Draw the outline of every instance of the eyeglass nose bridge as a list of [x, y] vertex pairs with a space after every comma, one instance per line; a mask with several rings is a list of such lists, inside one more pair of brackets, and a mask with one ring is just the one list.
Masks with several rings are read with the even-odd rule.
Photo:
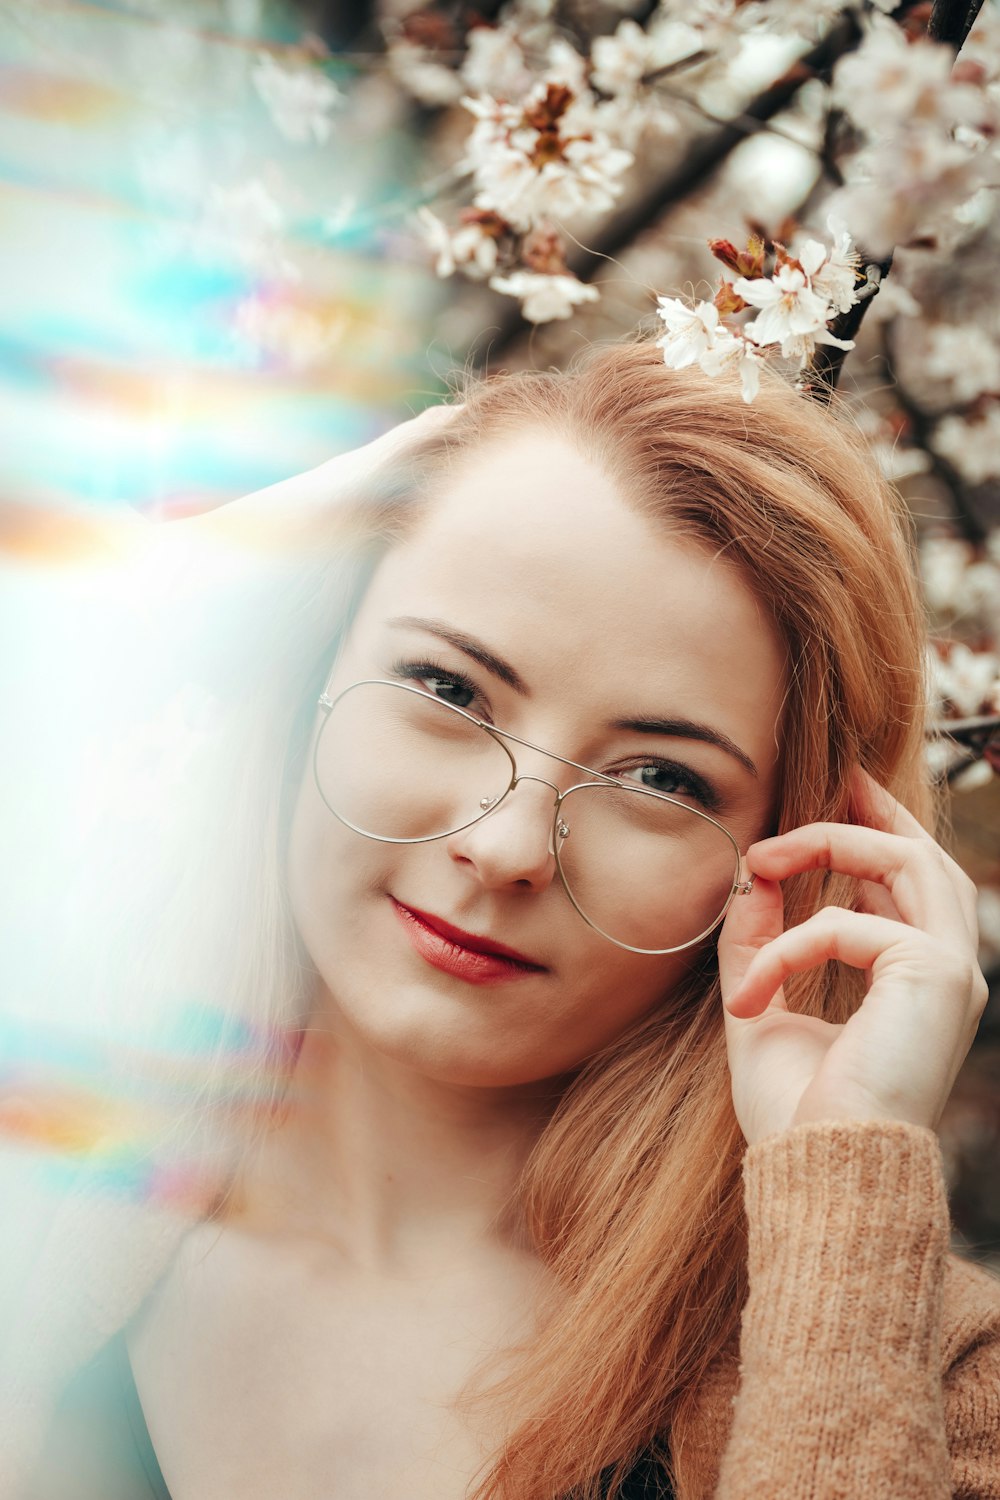
[[570, 830], [558, 815], [563, 795], [558, 786], [541, 777], [529, 775], [521, 775], [516, 773], [504, 793], [480, 799], [480, 806], [485, 816], [509, 797], [510, 793], [522, 782], [532, 781], [548, 787], [555, 795], [556, 814], [549, 835], [549, 855], [555, 855], [555, 839], [557, 835], [562, 839], [568, 836]]

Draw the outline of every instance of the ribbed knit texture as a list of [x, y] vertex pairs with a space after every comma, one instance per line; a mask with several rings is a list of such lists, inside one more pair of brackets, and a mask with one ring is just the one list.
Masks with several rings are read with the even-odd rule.
[[749, 1234], [749, 1295], [742, 1319], [739, 1357], [701, 1401], [690, 1432], [677, 1434], [682, 1473], [677, 1500], [985, 1500], [1000, 1496], [1000, 1281], [947, 1255], [949, 1225], [938, 1142], [931, 1132], [903, 1124], [819, 1123], [801, 1126], [752, 1147], [745, 1157], [744, 1175]]
[[[902, 1124], [817, 1123], [797, 1127], [749, 1149], [744, 1170], [749, 1236], [749, 1298], [743, 1314], [739, 1350], [715, 1366], [670, 1436], [681, 1500], [1000, 1500], [1000, 1280], [947, 1254], [949, 1224], [938, 1144], [931, 1132]], [[137, 1234], [119, 1223], [112, 1239], [137, 1251], [128, 1274], [104, 1235], [104, 1269], [118, 1261], [110, 1285], [99, 1259], [91, 1269], [86, 1348], [80, 1328], [72, 1358], [82, 1363], [134, 1310], [143, 1275], [149, 1285], [173, 1235], [164, 1223]], [[43, 1385], [10, 1378], [0, 1386], [0, 1500], [21, 1500], [21, 1487], [39, 1437], [45, 1398]], [[92, 1227], [77, 1210], [45, 1247], [50, 1276], [56, 1251], [78, 1260], [93, 1254]]]

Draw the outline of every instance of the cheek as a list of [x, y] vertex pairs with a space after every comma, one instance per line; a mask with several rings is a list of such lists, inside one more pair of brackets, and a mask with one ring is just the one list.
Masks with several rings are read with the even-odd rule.
[[699, 962], [699, 955], [685, 952], [656, 959], [628, 953], [609, 944], [601, 946], [582, 944], [571, 972], [566, 972], [555, 1034], [570, 1039], [580, 1061], [607, 1046], [638, 1021], [661, 1008], [670, 1009], [671, 994], [686, 981]]
[[[292, 918], [302, 943], [327, 992], [377, 1048], [435, 1076], [461, 1082], [503, 1086], [534, 1081], [572, 1071], [642, 1018], [669, 1001], [670, 990], [688, 975], [694, 958], [686, 953], [654, 959], [628, 953], [592, 933], [557, 888], [545, 893], [552, 904], [555, 973], [537, 990], [505, 993], [495, 1007], [459, 1007], [434, 977], [414, 977], [406, 951], [393, 958], [384, 941], [394, 929], [383, 908], [386, 892], [401, 880], [418, 889], [439, 889], [442, 872], [436, 861], [446, 858], [440, 845], [404, 850], [365, 839], [340, 824], [322, 801], [308, 772], [299, 787], [292, 817], [287, 854], [287, 885]], [[381, 997], [377, 1011], [372, 1010], [371, 995]]]
[[310, 775], [306, 775], [299, 790], [290, 830], [287, 859], [287, 885], [292, 918], [310, 956], [324, 974], [352, 924], [352, 905], [355, 911], [365, 893], [375, 890], [385, 870], [386, 847], [362, 838], [339, 823], [320, 798]]

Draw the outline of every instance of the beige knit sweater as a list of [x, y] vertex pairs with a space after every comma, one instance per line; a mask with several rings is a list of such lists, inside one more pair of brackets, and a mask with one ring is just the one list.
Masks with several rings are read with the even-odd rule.
[[[797, 1127], [750, 1148], [745, 1160], [750, 1286], [737, 1353], [720, 1361], [670, 1435], [681, 1500], [1000, 1500], [1000, 1280], [948, 1254], [949, 1224], [938, 1145], [931, 1132], [906, 1125], [821, 1123]], [[37, 1379], [25, 1381], [23, 1368], [0, 1386], [0, 1500], [17, 1500], [45, 1425], [45, 1392]], [[115, 1295], [94, 1296], [88, 1334], [74, 1339], [73, 1362], [80, 1362], [130, 1314], [170, 1252], [161, 1226], [136, 1257], [120, 1257]], [[140, 1277], [122, 1275], [126, 1263], [145, 1265]], [[61, 1251], [74, 1252], [64, 1225]]]
[[932, 1132], [905, 1125], [821, 1124], [800, 1127], [750, 1148], [745, 1159], [750, 1293], [742, 1320], [739, 1359], [722, 1364], [698, 1397], [689, 1421], [672, 1434], [681, 1500], [1000, 1500], [1000, 1280], [948, 1254], [949, 1223], [938, 1144]]

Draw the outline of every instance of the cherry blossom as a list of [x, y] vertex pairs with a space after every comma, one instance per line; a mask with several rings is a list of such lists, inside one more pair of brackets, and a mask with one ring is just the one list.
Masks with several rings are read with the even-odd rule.
[[484, 222], [481, 216], [451, 232], [426, 206], [418, 210], [417, 217], [429, 246], [436, 257], [436, 273], [441, 278], [451, 275], [460, 266], [471, 279], [482, 279], [492, 275], [496, 268], [498, 256], [497, 226]]
[[[833, 334], [829, 326], [838, 313], [855, 304], [858, 256], [845, 229], [831, 221], [833, 247], [809, 238], [795, 259], [780, 244], [772, 247], [777, 263], [772, 274], [764, 275], [768, 252], [765, 240], [754, 234], [743, 251], [724, 238], [709, 241], [712, 253], [731, 272], [741, 272], [732, 283], [724, 278], [713, 302], [688, 303], [671, 296], [658, 297], [658, 314], [668, 330], [659, 341], [668, 367], [681, 369], [697, 362], [708, 375], [738, 368], [746, 401], [753, 401], [759, 389], [760, 373], [769, 349], [778, 348], [783, 359], [796, 361], [800, 370], [812, 361], [819, 343], [849, 350], [854, 344]], [[759, 309], [755, 318], [740, 325], [733, 322], [749, 308]]]
[[953, 716], [963, 718], [1000, 711], [1000, 657], [988, 651], [975, 651], [963, 642], [953, 642], [944, 657], [934, 650], [930, 654], [931, 685], [939, 706], [945, 711], [950, 708]]
[[544, 76], [547, 83], [561, 84], [569, 88], [577, 98], [578, 103], [583, 103], [589, 98], [588, 75], [588, 60], [562, 37], [556, 37], [549, 41]]
[[593, 116], [597, 128], [632, 151], [647, 134], [672, 135], [681, 128], [678, 115], [652, 85], [643, 82], [646, 76], [674, 61], [697, 52], [700, 45], [698, 33], [690, 27], [676, 23], [651, 25], [647, 31], [631, 20], [624, 20], [612, 36], [595, 38], [591, 51], [593, 86], [608, 96], [594, 105]]
[[1000, 562], [990, 556], [982, 556], [965, 538], [952, 535], [929, 535], [921, 545], [921, 578], [924, 583], [924, 596], [934, 616], [953, 628], [961, 621], [964, 632], [982, 636], [997, 632], [990, 630], [990, 615], [1000, 624]]
[[594, 85], [606, 94], [634, 93], [639, 89], [644, 75], [658, 65], [655, 38], [633, 20], [627, 19], [621, 22], [613, 35], [596, 38], [592, 44], [591, 53], [593, 67], [592, 78]]
[[862, 432], [883, 475], [894, 484], [918, 474], [926, 473], [931, 466], [929, 457], [923, 448], [903, 442], [900, 427], [887, 417], [866, 405], [862, 405], [853, 412], [858, 429]]
[[1000, 477], [1000, 402], [989, 402], [987, 409], [976, 418], [966, 419], [957, 415], [948, 416], [938, 423], [934, 431], [933, 443], [935, 450], [951, 462], [970, 483], [979, 484]]
[[546, 274], [524, 271], [519, 271], [505, 277], [495, 275], [488, 284], [496, 291], [522, 299], [522, 311], [526, 320], [536, 324], [569, 317], [575, 306], [585, 302], [597, 301], [599, 296], [597, 289], [568, 274]]
[[622, 20], [613, 35], [595, 38], [591, 48], [593, 85], [606, 94], [636, 96], [643, 88], [645, 75], [688, 57], [692, 57], [703, 49], [703, 39], [698, 30], [685, 22], [659, 14], [646, 30], [631, 19]]
[[859, 270], [860, 257], [846, 228], [833, 219], [827, 225], [834, 237], [833, 249], [814, 239], [809, 239], [798, 252], [797, 257], [809, 281], [810, 288], [838, 312], [845, 312], [857, 302], [856, 284]]
[[826, 330], [831, 311], [827, 302], [812, 289], [807, 275], [798, 265], [786, 263], [779, 266], [773, 276], [754, 279], [739, 278], [733, 283], [735, 291], [747, 302], [761, 310], [756, 318], [746, 325], [746, 335], [758, 345], [781, 344], [783, 354], [792, 353], [804, 358], [813, 351], [810, 342], [835, 342], [838, 347], [851, 348], [851, 343], [834, 339]]
[[965, 539], [950, 535], [931, 535], [924, 539], [920, 549], [920, 570], [926, 602], [934, 615], [951, 622], [966, 618], [974, 620], [992, 608], [1000, 610], [1000, 564], [989, 557], [978, 557], [972, 545]]
[[[757, 0], [699, 0], [698, 5], [678, 6], [685, 24], [696, 31], [698, 45], [718, 59], [727, 60], [743, 48], [745, 38], [750, 34], [772, 28], [775, 19], [773, 0], [765, 4]], [[788, 11], [784, 30], [798, 35], [802, 27], [796, 23], [806, 15], [807, 5], [796, 4], [794, 12]], [[669, 6], [663, 6], [667, 19], [670, 14]]]
[[852, 124], [867, 135], [867, 143], [840, 164], [846, 187], [834, 197], [835, 207], [873, 254], [882, 255], [933, 226], [939, 238], [948, 219], [956, 229], [955, 210], [967, 212], [973, 195], [996, 174], [991, 148], [1000, 127], [1000, 101], [992, 100], [980, 80], [981, 68], [969, 62], [956, 68], [951, 47], [924, 38], [911, 43], [893, 19], [871, 16], [860, 48], [841, 59], [834, 73], [833, 100], [849, 114]]
[[324, 74], [314, 67], [291, 69], [279, 66], [269, 54], [263, 53], [250, 75], [258, 93], [266, 105], [277, 128], [287, 140], [303, 144], [312, 141], [323, 143], [329, 140], [333, 129], [330, 112], [344, 101], [342, 91]]
[[751, 402], [758, 393], [763, 356], [741, 333], [735, 333], [724, 325], [714, 303], [700, 301], [692, 307], [675, 297], [659, 296], [657, 313], [668, 331], [656, 342], [664, 351], [664, 362], [670, 368], [678, 370], [697, 364], [707, 374], [715, 376], [734, 368], [741, 377], [744, 401]]
[[699, 362], [701, 369], [707, 374], [714, 376], [735, 368], [741, 379], [743, 400], [747, 403], [752, 403], [759, 391], [762, 369], [765, 363], [765, 356], [747, 338], [724, 331], [715, 341], [713, 347], [704, 353]]
[[718, 310], [712, 302], [699, 301], [692, 307], [675, 297], [659, 296], [657, 314], [666, 326], [667, 332], [655, 342], [664, 349], [664, 361], [670, 369], [680, 370], [698, 362], [705, 353], [713, 347], [719, 330], [720, 322]]
[[833, 91], [834, 101], [849, 111], [854, 123], [873, 134], [889, 133], [916, 119], [947, 125], [953, 123], [956, 105], [965, 102], [963, 88], [950, 83], [954, 59], [951, 47], [925, 39], [910, 44], [901, 28], [892, 21], [878, 16], [872, 18], [860, 47], [839, 60], [834, 74]]
[[515, 99], [527, 93], [534, 83], [534, 78], [515, 30], [512, 26], [506, 24], [496, 27], [476, 26], [469, 33], [468, 48], [460, 69], [460, 76], [469, 93], [489, 93], [501, 99]]
[[413, 97], [431, 107], [451, 104], [460, 98], [464, 86], [461, 78], [454, 70], [437, 61], [434, 53], [431, 49], [400, 37], [391, 39], [387, 47], [387, 59], [394, 75]]
[[982, 71], [983, 87], [995, 97], [996, 86], [1000, 81], [1000, 11], [995, 4], [987, 3], [981, 9], [974, 25], [962, 49], [962, 60]]
[[232, 186], [210, 185], [206, 193], [199, 220], [188, 232], [190, 247], [199, 259], [212, 263], [230, 262], [272, 272], [288, 280], [298, 280], [301, 272], [285, 253], [286, 216], [282, 208], [262, 181], [255, 177]]
[[927, 326], [927, 351], [923, 362], [927, 375], [949, 382], [954, 400], [961, 403], [970, 402], [984, 392], [1000, 392], [1000, 349], [995, 335], [976, 325], [938, 323]]
[[[797, 363], [797, 367], [802, 370], [811, 362], [815, 354], [817, 345], [826, 345], [848, 351], [855, 347], [853, 340], [843, 340], [829, 332], [825, 327], [812, 332], [788, 335], [780, 341], [780, 351], [783, 358]], [[753, 325], [748, 325], [748, 336], [753, 336], [750, 330]]]
[[844, 167], [845, 187], [832, 196], [831, 205], [873, 255], [885, 255], [895, 246], [908, 244], [919, 232], [940, 224], [942, 217], [967, 200], [980, 185], [986, 158], [963, 147], [944, 134], [912, 130], [885, 145], [863, 149], [847, 159]]
[[[748, 13], [745, 21], [752, 21], [763, 29], [789, 35], [798, 35], [805, 39], [813, 40], [823, 35], [844, 11], [842, 0], [762, 0], [749, 0], [741, 9]], [[888, 12], [896, 8], [896, 0], [872, 0], [879, 10]]]
[[486, 95], [461, 101], [478, 120], [467, 142], [464, 164], [472, 171], [477, 192], [473, 202], [479, 208], [495, 211], [523, 231], [541, 217], [561, 218], [609, 209], [622, 189], [622, 176], [634, 159], [632, 153], [611, 143], [607, 136], [594, 130], [587, 108], [576, 103], [569, 89], [542, 80], [519, 109]]
[[904, 284], [900, 278], [904, 273], [895, 267], [889, 279], [881, 282], [877, 297], [873, 297], [865, 318], [871, 323], [890, 322], [898, 318], [922, 318], [923, 310], [919, 302], [913, 294]]

